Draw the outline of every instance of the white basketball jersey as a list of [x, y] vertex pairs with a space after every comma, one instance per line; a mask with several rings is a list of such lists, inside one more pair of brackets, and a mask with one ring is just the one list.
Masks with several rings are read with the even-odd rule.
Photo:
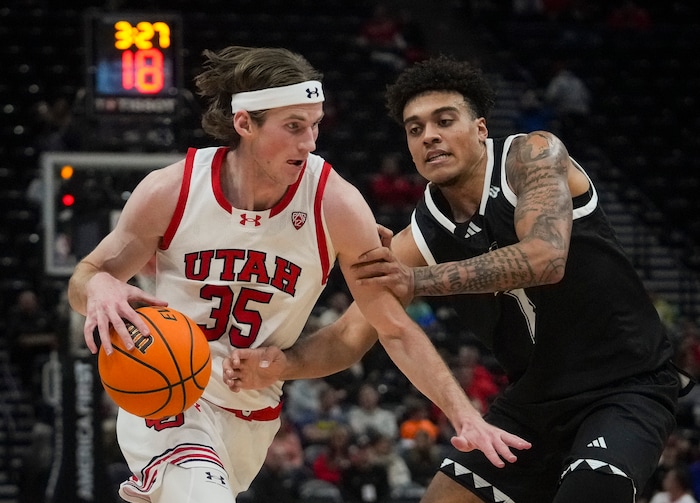
[[322, 199], [326, 180], [332, 169], [320, 156], [310, 155], [297, 182], [289, 188], [283, 199], [272, 208], [264, 211], [240, 210], [232, 206], [224, 196], [220, 180], [227, 147], [188, 150], [178, 205], [157, 255], [156, 296], [168, 301], [169, 306], [190, 316], [203, 330], [209, 341], [213, 363], [212, 376], [203, 397], [220, 406], [244, 410], [258, 410], [279, 404], [282, 382], [263, 390], [232, 393], [222, 381], [222, 361], [234, 347], [277, 346], [284, 349], [293, 345], [298, 338], [325, 285], [335, 261], [335, 253], [326, 230], [322, 209]]

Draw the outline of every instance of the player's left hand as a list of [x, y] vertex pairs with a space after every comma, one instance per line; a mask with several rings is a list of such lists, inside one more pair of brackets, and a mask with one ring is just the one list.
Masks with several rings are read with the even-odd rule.
[[488, 423], [482, 418], [473, 419], [464, 421], [451, 440], [452, 446], [461, 451], [466, 452], [477, 449], [481, 451], [493, 465], [499, 468], [504, 467], [506, 462], [513, 463], [518, 459], [513, 450], [526, 450], [531, 448], [532, 444], [518, 436], [496, 427]]
[[351, 267], [357, 284], [362, 285], [370, 285], [387, 287], [405, 306], [410, 302], [414, 294], [414, 280], [413, 269], [405, 265], [398, 260], [390, 248], [383, 246], [371, 250], [361, 255], [358, 262]]
[[223, 375], [224, 383], [234, 392], [238, 392], [244, 389], [261, 389], [272, 385], [281, 380], [282, 373], [286, 366], [286, 356], [282, 350], [275, 346], [270, 346], [252, 349], [248, 348], [234, 348], [228, 358], [223, 360]]

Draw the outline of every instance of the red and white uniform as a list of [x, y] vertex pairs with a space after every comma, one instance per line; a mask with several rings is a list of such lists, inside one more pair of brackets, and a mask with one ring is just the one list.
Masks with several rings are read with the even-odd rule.
[[238, 409], [254, 410], [278, 405], [282, 385], [259, 391], [230, 392], [222, 379], [222, 359], [229, 355], [232, 347], [253, 347], [274, 345], [284, 349], [295, 343], [323, 289], [335, 255], [325, 229], [321, 208], [321, 197], [330, 166], [320, 157], [311, 154], [298, 181], [278, 204], [269, 210], [255, 211], [235, 209], [225, 198], [220, 185], [220, 173], [227, 148], [210, 148], [188, 152], [185, 179], [177, 210], [157, 257], [156, 295], [168, 301], [169, 306], [188, 315], [202, 327], [209, 341], [213, 359], [213, 374], [203, 397], [218, 405]]
[[[250, 432], [238, 431], [238, 437], [229, 433], [252, 426], [246, 418], [270, 415], [269, 410], [279, 406], [283, 382], [265, 389], [231, 392], [223, 382], [222, 363], [233, 347], [254, 347], [274, 345], [284, 349], [295, 343], [320, 295], [335, 261], [335, 254], [324, 223], [321, 200], [327, 178], [332, 168], [321, 157], [311, 154], [298, 180], [272, 209], [260, 211], [242, 210], [232, 207], [223, 194], [220, 175], [228, 148], [212, 148], [188, 151], [178, 206], [157, 254], [156, 295], [197, 322], [209, 341], [213, 362], [212, 376], [200, 402], [184, 413], [184, 424], [163, 422], [160, 427], [120, 410], [118, 424], [119, 442], [132, 470], [139, 476], [122, 486], [122, 496], [132, 496], [131, 501], [148, 501], [149, 485], [158, 486], [158, 465], [172, 463], [183, 466], [219, 465], [227, 471], [235, 492], [245, 489], [261, 466], [268, 446], [278, 427], [278, 421], [262, 421]], [[214, 431], [212, 421], [230, 423], [221, 434]], [[241, 474], [241, 465], [246, 463], [249, 468]], [[202, 419], [213, 412], [218, 417]]]

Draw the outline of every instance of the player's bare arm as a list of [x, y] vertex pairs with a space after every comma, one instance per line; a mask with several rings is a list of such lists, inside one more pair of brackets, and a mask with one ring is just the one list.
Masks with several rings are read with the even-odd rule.
[[[458, 435], [451, 442], [458, 448], [463, 450], [480, 449], [496, 466], [503, 466], [503, 460], [513, 462], [516, 458], [510, 447], [519, 449], [528, 448], [529, 442], [487, 424], [473, 406], [454, 376], [426, 335], [410, 318], [397, 298], [387, 288], [369, 284], [358, 284], [355, 280], [352, 267], [364, 251], [377, 248], [380, 244], [371, 210], [357, 190], [338, 177], [329, 181], [330, 192], [328, 199], [331, 203], [324, 208], [330, 234], [337, 252], [339, 263], [355, 301], [364, 317], [377, 331], [380, 342], [397, 366], [419, 390], [442, 410], [450, 420]], [[334, 192], [345, 197], [331, 197]]]
[[308, 379], [328, 376], [346, 369], [359, 361], [362, 357], [377, 341], [377, 333], [364, 319], [357, 306], [354, 302], [339, 319], [309, 335], [303, 336], [290, 348], [283, 351], [277, 347], [272, 346], [252, 349], [248, 348], [234, 348], [229, 358], [225, 359], [223, 364], [226, 383], [232, 391], [236, 392], [244, 389], [261, 389], [282, 380]]
[[[260, 389], [282, 380], [304, 379], [322, 377], [342, 371], [357, 363], [378, 340], [376, 331], [363, 317], [356, 303], [352, 303], [336, 322], [321, 328], [312, 334], [302, 337], [290, 348], [283, 351], [276, 347], [254, 348], [236, 348], [232, 350], [231, 357], [224, 361], [226, 383], [232, 391], [236, 392], [244, 389]], [[382, 246], [394, 249], [401, 260], [400, 265], [418, 266], [426, 265], [418, 249], [412, 239], [410, 228], [405, 229], [394, 237], [391, 230], [379, 225], [378, 230]], [[401, 298], [405, 306], [410, 302], [412, 295], [407, 288]], [[406, 267], [406, 272], [412, 276], [411, 268]], [[355, 272], [355, 264], [350, 269]]]
[[[422, 267], [427, 265], [414, 239], [410, 225], [398, 233], [391, 242], [391, 247], [383, 243], [383, 248], [375, 249], [361, 255], [358, 263], [352, 266], [356, 281], [360, 284], [370, 278], [375, 278], [388, 282], [393, 293], [406, 307], [414, 297], [414, 268]], [[375, 271], [373, 265], [377, 266]]]
[[87, 347], [94, 353], [98, 350], [92, 334], [96, 328], [106, 351], [111, 353], [111, 344], [109, 340], [109, 329], [112, 325], [127, 347], [133, 346], [123, 319], [129, 320], [143, 333], [148, 334], [148, 328], [133, 308], [139, 304], [166, 305], [163, 301], [126, 282], [142, 268], [154, 254], [173, 213], [178, 196], [182, 170], [182, 166], [177, 164], [167, 168], [150, 173], [136, 188], [124, 207], [117, 224], [110, 234], [103, 239], [98, 246], [79, 263], [69, 281], [68, 296], [73, 309], [86, 316], [84, 335]]
[[[307, 379], [327, 376], [344, 370], [357, 363], [377, 341], [377, 334], [372, 326], [368, 324], [360, 312], [357, 304], [353, 303], [337, 321], [301, 338], [291, 347], [283, 351], [275, 346], [256, 348], [234, 348], [229, 358], [225, 359], [223, 363], [226, 383], [232, 391], [237, 392], [243, 389], [260, 389], [271, 385], [281, 380]], [[391, 247], [393, 232], [384, 226], [377, 225], [377, 230], [382, 246]]]
[[[515, 462], [517, 458], [512, 449], [528, 449], [531, 445], [523, 439], [486, 423], [474, 408], [425, 334], [411, 321], [398, 301], [386, 289], [369, 286], [358, 286], [354, 280], [352, 264], [356, 263], [363, 247], [377, 247], [379, 243], [376, 233], [372, 234], [373, 218], [360, 194], [354, 191], [355, 200], [348, 201], [349, 207], [338, 206], [330, 210], [324, 206], [334, 245], [339, 252], [339, 261], [356, 301], [339, 320], [306, 338], [302, 339], [284, 353], [259, 349], [239, 352], [224, 362], [227, 384], [234, 391], [281, 379], [318, 377], [339, 371], [358, 360], [376, 340], [376, 332], [364, 317], [374, 321], [379, 332], [379, 338], [391, 358], [415, 386], [442, 409], [455, 427], [456, 435], [451, 441], [456, 448], [466, 451], [476, 449], [481, 450], [495, 466], [504, 466], [505, 462]], [[404, 231], [397, 236], [392, 245], [409, 263], [424, 264], [410, 236], [410, 231]], [[344, 197], [348, 198], [349, 185], [343, 189]], [[338, 238], [338, 229], [345, 230]], [[267, 357], [265, 366], [259, 365]]]

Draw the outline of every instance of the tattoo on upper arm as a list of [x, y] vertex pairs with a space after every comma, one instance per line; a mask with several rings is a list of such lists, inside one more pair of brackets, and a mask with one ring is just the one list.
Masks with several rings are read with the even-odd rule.
[[[506, 166], [508, 181], [519, 199], [514, 214], [514, 225], [517, 230], [524, 222], [527, 235], [520, 236], [520, 240], [535, 239], [546, 242], [554, 249], [566, 251], [571, 224], [572, 206], [571, 196], [566, 188], [567, 180], [568, 153], [561, 143], [548, 135], [534, 134], [514, 145]], [[538, 267], [536, 272], [530, 259], [520, 246], [507, 246], [464, 261], [441, 264], [415, 269], [415, 295], [445, 295], [463, 293], [481, 293], [503, 291], [546, 283], [552, 278], [560, 277], [567, 259], [563, 256], [551, 259], [544, 268]]]
[[535, 134], [519, 145], [509, 165], [508, 177], [518, 197], [518, 202], [514, 216], [514, 224], [516, 228], [532, 214], [533, 218], [526, 236], [521, 236], [521, 240], [529, 237], [546, 241], [558, 249], [566, 249], [567, 240], [561, 231], [562, 222], [566, 223], [570, 218], [572, 210], [571, 196], [565, 188], [568, 162], [568, 152], [559, 142], [540, 134]]

